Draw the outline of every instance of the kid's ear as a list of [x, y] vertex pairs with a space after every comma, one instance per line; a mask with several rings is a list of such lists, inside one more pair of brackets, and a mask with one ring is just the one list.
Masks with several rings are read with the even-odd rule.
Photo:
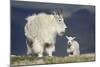
[[68, 39], [68, 36], [65, 37]]
[[74, 40], [76, 37], [73, 37]]

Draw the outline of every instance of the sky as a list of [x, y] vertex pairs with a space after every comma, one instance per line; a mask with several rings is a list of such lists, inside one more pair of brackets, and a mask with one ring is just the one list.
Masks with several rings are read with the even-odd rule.
[[68, 28], [66, 30], [65, 35], [61, 37], [57, 36], [56, 45], [55, 43], [56, 47], [56, 51], [53, 54], [57, 56], [63, 56], [67, 55], [66, 48], [67, 43], [67, 39], [65, 38], [66, 34], [68, 36], [75, 36], [77, 41], [79, 42], [80, 46], [80, 52], [83, 53], [91, 53], [95, 52], [95, 6], [89, 5], [80, 5], [64, 4], [46, 3], [34, 2], [30, 2], [16, 1], [12, 1], [11, 4], [11, 54], [18, 55], [26, 55], [26, 44], [24, 32], [24, 27], [26, 23], [25, 17], [29, 16], [35, 13], [39, 13], [44, 12], [49, 14], [53, 12], [52, 11], [56, 8], [61, 8], [63, 11], [64, 17], [64, 21]]

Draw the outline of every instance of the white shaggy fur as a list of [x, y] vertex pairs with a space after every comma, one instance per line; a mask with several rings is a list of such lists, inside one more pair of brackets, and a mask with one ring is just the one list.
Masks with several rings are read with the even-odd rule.
[[65, 28], [67, 28], [65, 24], [64, 23], [63, 17], [56, 14], [56, 15], [51, 14], [49, 15], [45, 13], [42, 13], [38, 14], [37, 15], [35, 14], [26, 18], [27, 22], [25, 26], [25, 35], [27, 39], [26, 44], [27, 42], [27, 54], [30, 55], [28, 54], [32, 54], [34, 53], [38, 55], [38, 57], [42, 57], [43, 56], [43, 52], [45, 52], [49, 55], [47, 56], [52, 56], [52, 54], [55, 50], [56, 35], [59, 34], [57, 35], [62, 36], [63, 33], [61, 32], [65, 32]]
[[74, 41], [75, 37], [70, 37], [66, 36], [67, 40], [68, 38], [67, 49], [67, 53], [70, 55], [79, 55], [80, 53], [79, 47], [79, 43], [75, 40]]

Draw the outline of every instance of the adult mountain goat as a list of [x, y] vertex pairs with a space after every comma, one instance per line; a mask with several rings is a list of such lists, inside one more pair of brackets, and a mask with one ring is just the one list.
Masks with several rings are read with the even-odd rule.
[[53, 14], [49, 14], [43, 13], [35, 14], [26, 18], [27, 22], [25, 26], [25, 32], [27, 47], [27, 55], [32, 54], [37, 54], [39, 58], [40, 57], [44, 57], [43, 56], [44, 51], [48, 56], [52, 56], [52, 54], [55, 50], [55, 46], [56, 38], [57, 35], [62, 36], [64, 34], [65, 30], [66, 27], [67, 29], [67, 27], [64, 22], [62, 11], [63, 10], [59, 9], [60, 10], [59, 12], [57, 8], [56, 11], [53, 12]]
[[79, 55], [80, 53], [79, 47], [79, 43], [74, 39], [77, 37], [73, 37], [69, 36], [71, 37], [66, 36], [67, 40], [68, 38], [67, 47], [67, 53], [70, 55], [68, 56], [73, 55]]

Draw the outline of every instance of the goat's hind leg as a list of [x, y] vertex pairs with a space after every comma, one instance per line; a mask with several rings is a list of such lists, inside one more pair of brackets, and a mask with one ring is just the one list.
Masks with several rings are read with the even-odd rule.
[[43, 57], [44, 46], [41, 44], [43, 43], [41, 43], [37, 40], [36, 39], [32, 45], [32, 49], [34, 53], [38, 55], [38, 57]]
[[27, 55], [32, 55], [32, 47], [30, 46], [31, 44], [27, 41], [26, 40], [27, 50]]

